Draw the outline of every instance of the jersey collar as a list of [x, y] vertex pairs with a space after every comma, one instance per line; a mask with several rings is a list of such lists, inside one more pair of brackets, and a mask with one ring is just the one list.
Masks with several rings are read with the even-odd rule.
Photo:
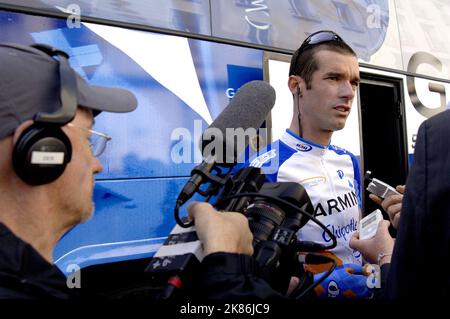
[[325, 154], [328, 149], [330, 145], [324, 146], [307, 140], [299, 136], [290, 130], [288, 128], [281, 138], [281, 141], [287, 145], [291, 148], [298, 152], [302, 152], [315, 154], [320, 156]]

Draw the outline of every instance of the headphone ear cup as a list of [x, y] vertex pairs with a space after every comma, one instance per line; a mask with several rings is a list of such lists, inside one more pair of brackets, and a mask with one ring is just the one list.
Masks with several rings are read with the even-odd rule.
[[41, 125], [33, 124], [23, 132], [14, 146], [12, 159], [14, 168], [17, 175], [25, 182], [31, 185], [43, 185], [54, 181], [62, 175], [68, 162], [70, 161], [72, 152], [71, 144], [69, 139], [59, 126], [55, 127], [49, 126], [45, 127]]

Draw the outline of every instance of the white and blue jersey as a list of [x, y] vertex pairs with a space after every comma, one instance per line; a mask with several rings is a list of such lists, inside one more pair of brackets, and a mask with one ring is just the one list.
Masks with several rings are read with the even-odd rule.
[[[310, 142], [287, 130], [280, 140], [274, 142], [264, 150], [259, 152], [257, 157], [249, 160], [245, 166], [260, 167], [270, 182], [298, 182], [304, 187], [310, 198], [314, 208], [314, 215], [337, 237], [337, 246], [329, 252], [341, 264], [352, 263], [361, 264], [361, 255], [349, 247], [349, 240], [358, 227], [361, 205], [360, 176], [358, 163], [356, 157], [346, 150], [330, 145], [326, 147]], [[329, 245], [332, 239], [317, 225], [313, 221], [309, 221], [306, 225], [299, 230], [297, 235], [300, 240], [312, 241]]]

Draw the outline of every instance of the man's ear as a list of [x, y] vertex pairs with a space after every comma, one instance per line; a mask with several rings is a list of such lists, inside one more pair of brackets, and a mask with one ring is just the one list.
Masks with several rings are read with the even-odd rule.
[[31, 120], [27, 120], [19, 125], [15, 130], [13, 136], [13, 145], [15, 145], [21, 134], [29, 127], [33, 124], [33, 121]]
[[302, 93], [302, 89], [304, 85], [304, 83], [303, 79], [299, 76], [295, 75], [290, 75], [288, 81], [288, 86], [292, 94], [298, 95], [297, 94], [301, 95]]

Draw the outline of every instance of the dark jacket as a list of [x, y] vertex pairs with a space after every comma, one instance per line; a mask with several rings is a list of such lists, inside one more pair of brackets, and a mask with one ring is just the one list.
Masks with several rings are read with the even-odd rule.
[[66, 278], [62, 272], [55, 266], [49, 263], [31, 246], [16, 236], [4, 225], [0, 223], [0, 299], [47, 299], [52, 298], [67, 299], [76, 297], [75, 291], [68, 288], [66, 284]]
[[423, 122], [419, 129], [412, 167], [407, 181], [405, 195], [403, 200], [402, 213], [391, 263], [388, 281], [388, 295], [392, 298], [441, 298], [450, 296], [450, 278], [447, 264], [450, 257], [450, 117], [450, 111], [445, 111]]
[[211, 300], [238, 300], [242, 301], [257, 300], [272, 300], [283, 299], [283, 297], [270, 287], [268, 283], [262, 279], [259, 273], [258, 267], [253, 257], [244, 255], [225, 253], [215, 253], [205, 257], [201, 264], [201, 272], [200, 286], [203, 292], [202, 297]]
[[[66, 282], [66, 277], [56, 266], [49, 263], [31, 246], [16, 236], [4, 225], [0, 223], [0, 299], [79, 299], [80, 295], [77, 289], [68, 289]], [[201, 264], [199, 286], [204, 298], [211, 300], [218, 299], [237, 299], [241, 300], [253, 299], [281, 298], [264, 280], [258, 277], [255, 263], [252, 257], [237, 254], [217, 253], [206, 257]]]

